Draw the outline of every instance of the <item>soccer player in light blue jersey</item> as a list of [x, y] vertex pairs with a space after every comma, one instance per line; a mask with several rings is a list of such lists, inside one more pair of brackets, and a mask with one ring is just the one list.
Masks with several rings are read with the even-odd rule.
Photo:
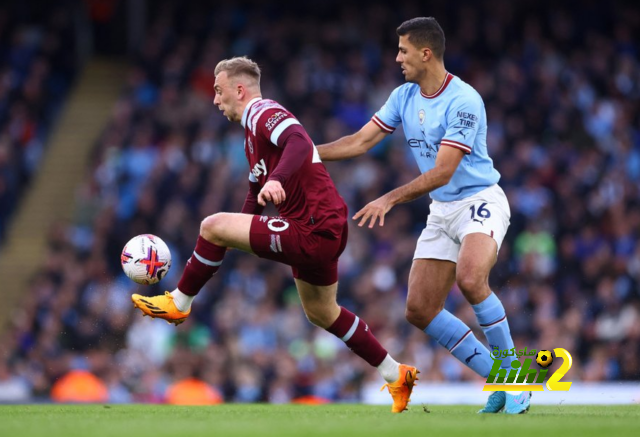
[[[493, 363], [489, 351], [474, 335], [467, 325], [444, 308], [446, 297], [455, 281], [474, 311], [491, 349], [511, 350], [514, 346], [503, 304], [489, 287], [488, 278], [509, 225], [510, 211], [504, 191], [497, 185], [500, 176], [487, 152], [487, 121], [483, 100], [473, 87], [446, 71], [443, 60], [445, 38], [443, 30], [433, 17], [419, 17], [407, 21], [398, 26], [399, 49], [396, 61], [400, 64], [406, 83], [395, 89], [385, 104], [359, 132], [317, 147], [323, 161], [347, 159], [363, 154], [402, 124], [408, 144], [421, 171], [421, 175], [370, 203], [354, 215], [360, 226], [384, 225], [385, 216], [393, 206], [416, 199], [428, 193], [432, 199], [426, 226], [418, 240], [410, 273], [406, 315], [408, 321], [435, 339], [462, 363], [484, 378], [488, 376]], [[529, 410], [530, 392], [522, 392], [496, 392], [490, 395], [486, 406], [479, 412], [519, 414]], [[509, 368], [514, 357], [503, 360], [502, 367]]]

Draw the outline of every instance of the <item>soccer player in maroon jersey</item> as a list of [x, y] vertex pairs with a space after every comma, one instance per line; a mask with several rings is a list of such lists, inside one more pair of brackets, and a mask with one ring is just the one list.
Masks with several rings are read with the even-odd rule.
[[[393, 398], [392, 412], [405, 410], [418, 374], [417, 368], [396, 362], [379, 343], [364, 321], [337, 303], [338, 258], [347, 244], [347, 206], [337, 191], [312, 142], [305, 130], [294, 116], [275, 101], [262, 98], [260, 88], [260, 70], [257, 64], [244, 56], [219, 62], [215, 70], [216, 79], [214, 103], [230, 121], [241, 123], [245, 130], [245, 152], [250, 168], [248, 193], [241, 213], [218, 213], [203, 219], [195, 249], [184, 270], [177, 289], [159, 296], [149, 297], [133, 294], [132, 301], [145, 315], [161, 318], [178, 325], [189, 316], [192, 301], [204, 285], [219, 269], [228, 248], [235, 248], [291, 266], [304, 311], [309, 321], [343, 340], [352, 351], [380, 371]], [[273, 217], [260, 215], [267, 202], [274, 202], [281, 216]]]

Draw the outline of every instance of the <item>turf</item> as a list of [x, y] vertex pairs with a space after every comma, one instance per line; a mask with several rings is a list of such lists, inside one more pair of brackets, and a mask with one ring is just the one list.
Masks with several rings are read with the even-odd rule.
[[300, 406], [296, 405], [244, 405], [230, 404], [211, 407], [181, 407], [158, 405], [38, 405], [0, 406], [0, 436], [23, 437], [41, 436], [52, 437], [134, 436], [138, 437], [181, 436], [189, 437], [208, 436], [299, 436], [303, 437], [320, 436], [392, 436], [396, 437], [419, 436], [465, 437], [510, 435], [525, 436], [612, 436], [638, 435], [640, 412], [640, 405], [608, 406], [533, 406], [529, 414], [517, 416], [475, 414], [478, 406], [428, 406], [414, 405], [411, 410], [399, 415], [392, 415], [387, 407], [359, 405]]

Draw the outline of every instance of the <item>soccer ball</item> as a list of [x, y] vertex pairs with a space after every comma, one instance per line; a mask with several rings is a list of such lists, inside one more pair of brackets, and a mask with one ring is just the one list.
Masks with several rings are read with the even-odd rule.
[[137, 283], [145, 285], [155, 284], [161, 280], [167, 273], [171, 265], [171, 255], [169, 249], [162, 239], [156, 236], [149, 234], [143, 234], [132, 238], [124, 247], [121, 254], [121, 265], [126, 275], [131, 279]]
[[536, 357], [536, 361], [541, 367], [545, 368], [551, 365], [553, 361], [553, 356], [550, 351], [546, 350], [541, 350], [537, 353]]

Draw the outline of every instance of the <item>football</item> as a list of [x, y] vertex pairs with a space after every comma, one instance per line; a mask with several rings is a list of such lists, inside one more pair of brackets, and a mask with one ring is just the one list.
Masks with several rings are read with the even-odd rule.
[[536, 361], [541, 367], [545, 368], [551, 365], [553, 361], [553, 356], [550, 351], [546, 350], [540, 350], [536, 355]]
[[121, 265], [126, 275], [138, 284], [149, 285], [159, 282], [166, 274], [170, 268], [171, 264], [171, 255], [168, 247], [163, 240], [154, 235], [148, 234], [143, 234], [132, 238], [124, 247], [121, 254]]

